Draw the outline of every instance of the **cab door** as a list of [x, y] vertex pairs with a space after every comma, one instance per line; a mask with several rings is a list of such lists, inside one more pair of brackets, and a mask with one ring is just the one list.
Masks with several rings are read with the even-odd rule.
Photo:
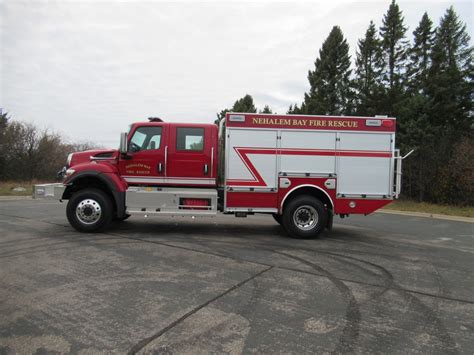
[[167, 129], [166, 125], [140, 126], [130, 132], [131, 137], [129, 138], [128, 149], [128, 155], [120, 157], [119, 164], [119, 170], [124, 179], [131, 185], [146, 184], [161, 184], [166, 183], [166, 147]]
[[213, 163], [213, 157], [216, 147], [213, 147], [212, 130], [210, 125], [186, 125], [170, 125], [168, 153], [167, 178], [168, 183], [174, 185], [214, 186], [216, 181], [214, 174]]

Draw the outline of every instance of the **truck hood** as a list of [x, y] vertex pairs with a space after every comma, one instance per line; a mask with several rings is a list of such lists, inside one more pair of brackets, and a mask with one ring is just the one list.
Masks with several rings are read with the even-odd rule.
[[92, 158], [97, 158], [98, 161], [103, 159], [111, 161], [116, 159], [118, 156], [118, 149], [97, 149], [95, 150], [90, 150], [79, 152], [72, 153], [68, 159], [68, 167], [72, 167], [75, 165], [89, 162], [95, 160]]

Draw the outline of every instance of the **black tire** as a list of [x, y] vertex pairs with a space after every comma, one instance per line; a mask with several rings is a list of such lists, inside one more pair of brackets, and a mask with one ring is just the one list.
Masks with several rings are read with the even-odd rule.
[[274, 219], [278, 224], [282, 225], [282, 218], [283, 216], [279, 214], [275, 213], [272, 214], [272, 215]]
[[113, 205], [109, 196], [101, 190], [92, 188], [88, 188], [79, 191], [73, 194], [68, 203], [66, 211], [69, 223], [77, 230], [81, 232], [96, 232], [104, 229], [109, 225], [112, 220], [113, 214]]
[[288, 202], [284, 209], [282, 218], [283, 226], [291, 237], [301, 239], [307, 239], [316, 238], [324, 229], [327, 223], [328, 214], [327, 210], [321, 201], [311, 196], [297, 196]]
[[115, 216], [114, 221], [118, 222], [122, 222], [128, 219], [131, 215], [129, 214], [125, 214], [124, 216], [120, 217], [116, 217]]

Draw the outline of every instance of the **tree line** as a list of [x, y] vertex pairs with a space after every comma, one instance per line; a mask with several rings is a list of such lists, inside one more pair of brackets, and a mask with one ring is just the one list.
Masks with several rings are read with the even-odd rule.
[[[465, 205], [474, 205], [474, 188], [473, 79], [473, 53], [466, 27], [459, 19], [453, 7], [448, 8], [436, 26], [425, 11], [410, 39], [402, 12], [397, 3], [393, 0], [384, 16], [378, 29], [373, 21], [370, 22], [363, 38], [358, 41], [355, 60], [352, 66], [348, 43], [339, 26], [334, 26], [323, 43], [314, 64], [314, 70], [309, 70], [307, 78], [310, 85], [309, 91], [304, 94], [302, 102], [290, 105], [287, 114], [342, 115], [374, 116], [385, 115], [397, 118], [397, 145], [404, 154], [415, 148], [415, 153], [404, 161], [403, 196], [421, 201]], [[241, 112], [258, 112], [249, 94], [237, 101], [232, 108], [223, 110], [217, 114], [218, 122], [228, 111]], [[271, 113], [271, 109], [265, 105], [266, 112]]]
[[65, 165], [68, 154], [72, 152], [90, 149], [95, 146], [90, 143], [68, 143], [58, 134], [42, 130], [32, 124], [14, 121], [10, 120], [7, 113], [0, 113], [0, 181], [14, 180], [17, 181], [25, 181], [40, 180], [49, 181], [54, 180], [59, 169]]

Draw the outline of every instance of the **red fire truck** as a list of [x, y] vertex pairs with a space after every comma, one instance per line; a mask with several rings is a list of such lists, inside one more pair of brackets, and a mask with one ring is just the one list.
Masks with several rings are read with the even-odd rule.
[[331, 229], [333, 215], [369, 214], [389, 203], [400, 194], [402, 158], [395, 146], [396, 119], [383, 116], [370, 117], [286, 115], [243, 113], [228, 113], [219, 128], [213, 124], [170, 123], [157, 119], [132, 124], [127, 133], [121, 133], [119, 150], [94, 150], [74, 153], [68, 156], [62, 185], [35, 185], [35, 197], [54, 197], [67, 201], [67, 218], [72, 226], [82, 232], [94, 232], [106, 228], [112, 220], [124, 220], [131, 215], [214, 216], [218, 213], [233, 214], [238, 218], [257, 213], [271, 214], [293, 238], [313, 238], [326, 228]]

